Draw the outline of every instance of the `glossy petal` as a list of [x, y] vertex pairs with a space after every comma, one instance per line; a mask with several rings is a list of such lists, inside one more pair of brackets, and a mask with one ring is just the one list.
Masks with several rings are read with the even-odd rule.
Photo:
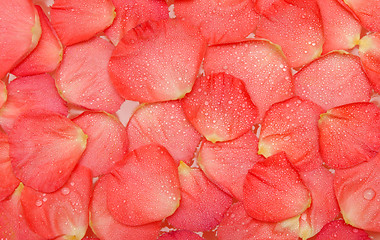
[[346, 168], [351, 167], [364, 161], [368, 161], [374, 157], [380, 152], [380, 110], [374, 103], [354, 103], [331, 109], [326, 113], [321, 115], [321, 119], [319, 120], [320, 146], [321, 154], [327, 165], [333, 168]]
[[112, 113], [116, 112], [124, 101], [118, 94], [112, 84], [108, 71], [108, 63], [115, 46], [106, 40], [96, 37], [88, 41], [67, 47], [64, 52], [63, 60], [60, 66], [54, 74], [57, 88], [64, 99], [70, 103], [88, 109], [100, 111], [106, 111]]
[[344, 52], [337, 51], [328, 54], [314, 61], [300, 70], [294, 77], [294, 83], [296, 95], [314, 102], [326, 110], [343, 105], [356, 102], [367, 102], [370, 100], [371, 88], [361, 65], [359, 57]]
[[180, 101], [170, 101], [161, 103], [147, 104], [142, 106], [137, 109], [129, 120], [127, 127], [128, 138], [130, 143], [129, 150], [131, 151], [139, 147], [152, 143], [156, 143], [165, 147], [176, 161], [179, 165], [180, 161], [190, 164], [201, 138], [201, 136], [190, 123], [186, 118], [181, 105]]
[[136, 226], [150, 223], [160, 221], [173, 214], [179, 205], [180, 197], [180, 192], [177, 165], [173, 159], [165, 148], [156, 144], [151, 144], [139, 148], [129, 153], [123, 162], [111, 172], [111, 176], [107, 196], [107, 203], [108, 209], [113, 217], [118, 221], [127, 225]]
[[35, 112], [29, 112], [19, 117], [9, 135], [10, 151], [11, 162], [15, 174], [25, 185], [42, 192], [54, 192], [63, 186], [69, 178], [72, 171], [75, 167], [86, 147], [86, 141], [87, 137], [80, 128], [67, 118], [55, 113], [33, 111]]
[[107, 208], [107, 192], [109, 181], [110, 176], [109, 175], [99, 179], [96, 184], [94, 189], [93, 196], [91, 201], [90, 210], [90, 225], [92, 229], [100, 239], [105, 240], [127, 239], [130, 240], [156, 240], [160, 230], [161, 222], [156, 222], [141, 226], [132, 227], [122, 224], [114, 219], [110, 213]]
[[198, 29], [186, 22], [179, 20], [170, 19], [159, 21], [149, 21], [144, 23], [129, 31], [117, 46], [114, 51], [110, 60], [109, 66], [109, 70], [111, 78], [115, 87], [121, 96], [128, 100], [132, 100], [142, 102], [153, 102], [173, 100], [183, 97], [186, 93], [190, 92], [195, 80], [206, 48], [206, 44]]
[[183, 229], [193, 231], [205, 231], [213, 229], [217, 226], [232, 203], [232, 198], [225, 193], [212, 183], [207, 178], [200, 169], [191, 168], [181, 161], [179, 168], [179, 178], [181, 186], [181, 200], [180, 205], [174, 214], [167, 218], [168, 222], [173, 226], [179, 229]]
[[182, 99], [182, 104], [186, 117], [201, 134], [208, 140], [212, 142], [232, 140], [242, 135], [252, 128], [258, 113], [256, 106], [252, 102], [248, 94], [242, 81], [234, 76], [223, 73], [217, 73], [210, 76], [202, 76], [197, 79], [191, 92]]
[[291, 70], [287, 60], [280, 47], [266, 40], [255, 40], [257, 39], [238, 43], [225, 44], [209, 47], [205, 55], [204, 66], [205, 73], [208, 75], [212, 73], [224, 72], [232, 75], [240, 79], [244, 82], [247, 91], [250, 96], [253, 103], [257, 106], [259, 113], [256, 122], [261, 122], [265, 113], [272, 104], [283, 101], [293, 96], [293, 88]]
[[115, 8], [111, 0], [87, 0], [83, 1], [69, 0], [55, 0], [53, 5], [51, 8], [51, 22], [63, 44], [67, 46], [84, 41], [88, 40], [111, 25], [115, 17]]

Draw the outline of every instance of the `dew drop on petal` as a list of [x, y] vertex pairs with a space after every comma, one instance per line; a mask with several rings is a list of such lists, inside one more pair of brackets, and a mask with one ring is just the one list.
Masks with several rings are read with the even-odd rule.
[[70, 189], [65, 187], [61, 189], [61, 193], [64, 195], [68, 195], [70, 193]]
[[285, 141], [289, 141], [291, 137], [289, 136], [287, 136], [282, 139]]
[[370, 188], [368, 188], [364, 191], [363, 196], [366, 200], [372, 200], [374, 198], [376, 194], [374, 190]]
[[42, 206], [42, 201], [41, 200], [37, 200], [35, 204], [38, 208], [39, 207]]

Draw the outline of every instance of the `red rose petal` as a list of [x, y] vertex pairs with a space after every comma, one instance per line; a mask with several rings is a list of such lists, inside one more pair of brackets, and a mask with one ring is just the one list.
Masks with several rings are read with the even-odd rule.
[[363, 240], [369, 240], [371, 239], [365, 231], [361, 229], [358, 229], [346, 224], [343, 220], [335, 220], [325, 225], [320, 232], [316, 237], [315, 240], [337, 239]]
[[0, 183], [0, 201], [2, 201], [13, 193], [15, 189], [19, 186], [20, 181], [15, 177], [11, 164], [9, 153], [9, 146], [8, 137], [1, 129], [0, 131], [0, 179], [2, 179]]
[[65, 48], [63, 59], [61, 64], [54, 75], [57, 87], [62, 97], [69, 102], [76, 105], [89, 109], [102, 111], [106, 111], [112, 113], [116, 112], [124, 101], [117, 93], [110, 79], [108, 72], [108, 63], [114, 47], [111, 43], [104, 39], [97, 37], [88, 41]]
[[379, 154], [369, 162], [364, 162], [354, 167], [341, 170], [336, 170], [336, 174], [334, 182], [335, 193], [345, 222], [355, 227], [370, 231], [380, 232], [380, 216], [379, 212], [380, 192], [380, 175], [378, 174], [380, 171], [380, 154]]
[[181, 188], [181, 200], [180, 205], [174, 214], [167, 218], [167, 221], [173, 226], [179, 229], [182, 229], [194, 231], [205, 231], [210, 230], [216, 227], [222, 219], [224, 214], [232, 204], [232, 198], [225, 193], [212, 183], [207, 178], [200, 169], [191, 168], [181, 161], [179, 168], [179, 177]]
[[367, 102], [370, 100], [371, 88], [368, 82], [368, 80], [362, 68], [359, 57], [338, 51], [327, 54], [314, 61], [299, 71], [294, 77], [295, 94], [299, 96], [310, 100], [319, 105], [326, 110], [330, 109], [334, 107], [355, 102]]
[[114, 85], [122, 97], [126, 99], [142, 102], [154, 102], [170, 100], [174, 100], [183, 97], [186, 93], [190, 92], [195, 80], [206, 48], [206, 44], [198, 29], [187, 23], [179, 20], [171, 19], [159, 21], [149, 21], [144, 23], [129, 31], [120, 42], [115, 49], [110, 60], [109, 67], [110, 75]]
[[380, 31], [380, 15], [378, 14], [380, 10], [380, 2], [377, 0], [344, 0], [344, 3], [348, 5], [356, 15], [359, 19], [362, 25], [367, 29], [371, 31], [378, 32]]
[[295, 97], [280, 103], [274, 104], [265, 116], [259, 138], [259, 153], [267, 157], [275, 154], [279, 152], [284, 151], [291, 162], [298, 170], [308, 170], [321, 166], [322, 162], [319, 151], [319, 144], [318, 127], [317, 123], [320, 115], [324, 112], [319, 106], [309, 101], [300, 99], [299, 97]]
[[149, 20], [153, 20], [157, 21], [169, 18], [168, 10], [168, 6], [164, 0], [138, 0], [140, 1], [132, 0], [112, 0], [115, 7], [116, 16], [111, 26], [104, 31], [107, 36], [115, 46], [116, 46], [126, 33], [133, 28], [144, 22]]
[[1, 1], [0, 6], [1, 11], [0, 28], [1, 29], [0, 40], [1, 51], [0, 56], [0, 79], [2, 79], [13, 67], [30, 53], [37, 45], [41, 35], [41, 28], [37, 10], [35, 8], [31, 0], [14, 0], [12, 1]]
[[321, 119], [319, 120], [320, 146], [321, 154], [327, 165], [333, 168], [344, 168], [351, 167], [364, 161], [368, 161], [374, 157], [380, 152], [380, 110], [374, 103], [354, 103], [331, 109], [326, 113], [321, 115]]
[[221, 43], [235, 42], [242, 40], [255, 30], [260, 16], [254, 11], [254, 5], [253, 1], [247, 0], [230, 0], [221, 2], [204, 0], [195, 0], [191, 1], [183, 0], [176, 0], [174, 3], [174, 10], [177, 18], [179, 18], [189, 22], [194, 25], [199, 26], [202, 33], [206, 38], [210, 45]]
[[94, 177], [95, 177], [109, 173], [117, 162], [122, 161], [128, 148], [128, 138], [124, 127], [115, 116], [102, 112], [85, 112], [72, 120], [76, 124], [88, 135], [86, 148], [79, 162], [79, 164], [84, 166], [90, 169]]
[[80, 128], [67, 118], [55, 113], [34, 111], [36, 112], [29, 112], [19, 117], [9, 135], [10, 151], [11, 162], [15, 174], [25, 185], [42, 192], [53, 192], [63, 186], [69, 178], [72, 171], [76, 165], [86, 147], [86, 141], [87, 137]]
[[129, 153], [123, 162], [111, 172], [111, 176], [107, 196], [107, 201], [108, 209], [113, 217], [120, 222], [132, 226], [136, 226], [163, 220], [165, 218], [173, 214], [179, 205], [180, 197], [180, 192], [177, 165], [165, 148], [155, 144], [151, 144], [139, 148]]
[[293, 88], [291, 70], [288, 63], [279, 46], [265, 40], [251, 40], [238, 43], [220, 45], [207, 48], [204, 63], [204, 68], [207, 75], [213, 73], [224, 72], [241, 79], [244, 83], [246, 89], [250, 96], [252, 101], [257, 107], [259, 111], [259, 116], [255, 122], [260, 122], [271, 105], [277, 102], [285, 100], [293, 96]]
[[180, 161], [190, 164], [201, 138], [201, 136], [190, 123], [186, 118], [181, 105], [179, 101], [171, 101], [162, 103], [148, 104], [142, 106], [136, 110], [130, 119], [127, 126], [128, 139], [130, 144], [129, 149], [131, 151], [139, 147], [152, 143], [156, 143], [165, 147], [176, 161], [179, 165]]
[[115, 8], [113, 5], [111, 0], [83, 0], [79, 1], [75, 0], [55, 0], [51, 8], [51, 22], [62, 42], [66, 46], [88, 40], [111, 25], [115, 17]]
[[21, 77], [14, 80], [7, 86], [8, 94], [7, 100], [3, 107], [0, 110], [0, 124], [4, 131], [8, 133], [10, 132], [17, 118], [25, 112], [28, 111], [35, 111], [39, 110], [44, 111], [50, 111], [55, 112], [65, 117], [68, 113], [68, 108], [65, 102], [59, 95], [55, 86], [54, 80], [49, 74], [40, 74], [42, 75], [37, 75], [25, 77]]
[[155, 222], [150, 224], [134, 227], [128, 226], [120, 223], [114, 219], [110, 213], [107, 208], [107, 191], [109, 182], [110, 181], [106, 179], [110, 177], [109, 175], [99, 179], [96, 184], [94, 189], [93, 196], [91, 201], [90, 210], [90, 221], [91, 227], [94, 232], [97, 236], [103, 240], [115, 240], [119, 239], [138, 240], [155, 240], [159, 234], [161, 226], [161, 222]]
[[264, 160], [257, 154], [258, 148], [258, 140], [256, 136], [252, 131], [249, 131], [237, 139], [225, 142], [213, 143], [206, 140], [202, 141], [197, 160], [199, 165], [207, 177], [227, 193], [240, 200], [243, 200], [243, 187], [245, 179], [249, 169], [251, 169], [256, 162]]
[[368, 35], [367, 35], [362, 38], [359, 43], [359, 56], [369, 80], [374, 90], [380, 93], [380, 33], [373, 33]]
[[91, 193], [92, 182], [91, 173], [89, 169], [80, 166], [74, 170], [67, 183], [59, 190], [53, 193], [45, 194], [27, 187], [23, 189], [21, 197], [21, 202], [24, 212], [26, 221], [33, 231], [48, 239], [54, 239], [57, 237], [65, 237], [65, 239], [80, 239], [84, 237], [88, 226], [89, 205]]
[[211, 142], [226, 141], [234, 139], [242, 135], [251, 129], [257, 116], [257, 108], [252, 102], [241, 80], [225, 73], [220, 73], [209, 76], [202, 76], [197, 79], [191, 92], [182, 99], [182, 105], [186, 116], [196, 129]]
[[63, 47], [48, 18], [43, 11], [40, 6], [35, 6], [38, 12], [40, 20], [42, 33], [39, 41], [37, 46], [17, 67], [12, 70], [12, 74], [19, 76], [26, 76], [40, 74], [53, 71], [57, 68], [61, 61], [63, 52]]
[[286, 157], [285, 153], [280, 153], [269, 157], [263, 161], [257, 163], [249, 170], [244, 183], [244, 196], [243, 201], [247, 214], [256, 219], [268, 222], [279, 222], [296, 216], [302, 213], [310, 206], [311, 200], [310, 193], [301, 180], [300, 177], [289, 161]]
[[270, 9], [270, 7], [276, 2], [281, 0], [256, 0], [255, 3], [255, 8], [258, 13], [262, 14], [269, 9]]
[[305, 212], [301, 214], [299, 221], [299, 235], [302, 239], [306, 239], [310, 238], [316, 234], [321, 230], [324, 225], [333, 220], [338, 216], [339, 212], [339, 207], [335, 195], [333, 185], [333, 176], [328, 170], [321, 166], [313, 170], [305, 172], [306, 171], [300, 172], [300, 176], [303, 182], [309, 190], [311, 194], [311, 203], [310, 207]]
[[261, 18], [256, 32], [256, 36], [268, 39], [273, 42], [280, 45], [285, 55], [288, 59], [291, 67], [299, 67], [310, 62], [320, 56], [324, 39], [323, 38], [323, 31], [320, 16], [313, 9], [305, 8], [282, 1], [277, 1], [266, 11], [263, 14]]
[[0, 234], [1, 238], [11, 240], [47, 240], [40, 236], [31, 230], [28, 225], [25, 219], [24, 213], [22, 208], [20, 200], [22, 188], [23, 188], [22, 183], [15, 191], [10, 198], [0, 201]]
[[219, 240], [235, 240], [240, 239], [261, 240], [265, 239], [278, 240], [299, 240], [298, 236], [293, 232], [287, 229], [280, 223], [272, 223], [264, 222], [251, 218], [245, 211], [242, 203], [238, 202], [233, 205], [228, 211], [219, 226], [217, 231], [217, 235]]
[[324, 36], [325, 40], [323, 47], [323, 53], [327, 53], [333, 50], [346, 50], [351, 49], [357, 45], [359, 41], [362, 28], [360, 24], [351, 13], [344, 8], [337, 0], [318, 0], [318, 5], [320, 9], [323, 27]]

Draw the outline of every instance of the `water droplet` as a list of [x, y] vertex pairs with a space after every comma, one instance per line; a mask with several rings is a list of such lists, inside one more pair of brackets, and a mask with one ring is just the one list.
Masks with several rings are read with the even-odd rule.
[[70, 193], [70, 189], [65, 187], [61, 189], [61, 193], [64, 195], [68, 195]]
[[287, 136], [282, 139], [285, 141], [289, 141], [290, 140], [290, 136]]
[[39, 207], [42, 206], [42, 201], [41, 200], [37, 200], [35, 204], [38, 208]]
[[371, 200], [375, 197], [376, 193], [372, 188], [368, 188], [364, 191], [363, 196], [366, 200]]

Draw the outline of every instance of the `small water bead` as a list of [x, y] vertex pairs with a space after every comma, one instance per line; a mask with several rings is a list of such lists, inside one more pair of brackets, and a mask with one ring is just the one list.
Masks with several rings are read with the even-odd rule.
[[335, 174], [335, 169], [329, 169], [329, 173], [330, 172], [333, 174]]
[[285, 141], [289, 141], [291, 137], [289, 136], [287, 136], [282, 139]]
[[37, 200], [35, 204], [38, 208], [39, 207], [42, 206], [42, 201], [41, 200]]
[[367, 188], [363, 193], [363, 197], [367, 200], [371, 200], [375, 197], [376, 193], [372, 188]]
[[65, 187], [61, 189], [61, 193], [64, 195], [68, 195], [70, 193], [70, 189]]

